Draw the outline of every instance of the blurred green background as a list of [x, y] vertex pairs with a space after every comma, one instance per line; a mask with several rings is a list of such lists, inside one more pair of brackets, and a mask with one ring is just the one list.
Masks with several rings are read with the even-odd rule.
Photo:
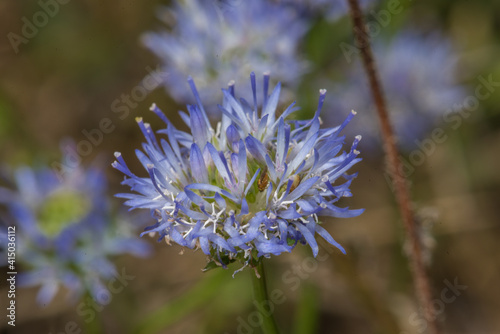
[[[96, 160], [106, 168], [112, 192], [124, 191], [119, 184], [122, 176], [110, 167], [114, 151], [120, 151], [135, 169], [133, 151], [144, 140], [133, 118], [144, 115], [156, 130], [161, 126], [147, 109], [155, 101], [181, 129], [176, 112], [185, 108], [176, 104], [160, 87], [130, 106], [127, 118], [113, 112], [112, 104], [124, 94], [130, 94], [146, 75], [161, 63], [138, 42], [143, 32], [161, 27], [155, 15], [158, 6], [169, 1], [93, 0], [68, 1], [30, 38], [13, 47], [9, 40], [9, 33], [21, 34], [25, 17], [30, 20], [41, 8], [37, 1], [1, 0], [0, 6], [0, 159], [3, 167], [55, 161], [60, 157], [59, 146], [62, 139], [71, 137], [77, 142], [85, 139], [84, 131], [98, 129], [103, 118], [109, 118], [115, 127], [81, 162], [87, 165]], [[439, 322], [450, 333], [500, 334], [500, 261], [497, 255], [500, 251], [500, 93], [495, 91], [456, 129], [442, 125], [449, 139], [438, 146], [411, 175], [413, 204], [423, 228], [423, 238], [429, 250], [428, 267], [433, 285]], [[348, 251], [346, 257], [325, 245], [320, 252], [321, 261], [312, 261], [309, 247], [298, 247], [293, 253], [274, 257], [269, 262], [270, 289], [284, 292], [276, 308], [277, 321], [286, 333], [423, 333], [425, 324], [416, 304], [404, 250], [404, 233], [395, 202], [385, 177], [385, 165], [382, 157], [367, 157], [354, 168], [360, 174], [351, 187], [354, 197], [343, 203], [353, 208], [366, 208], [365, 213], [357, 218], [325, 221], [325, 226]], [[245, 324], [251, 323], [253, 310], [249, 269], [230, 278], [235, 268], [202, 274], [205, 259], [201, 252], [178, 254], [181, 249], [152, 241], [156, 251], [151, 258], [142, 260], [129, 257], [118, 258], [117, 267], [134, 277], [122, 291], [113, 296], [112, 302], [93, 316], [81, 311], [92, 305], [67, 305], [62, 292], [47, 308], [40, 308], [34, 302], [37, 289], [19, 289], [16, 328], [10, 328], [2, 321], [0, 331], [8, 333], [69, 333], [80, 328], [85, 333], [238, 333], [260, 333], [257, 328], [245, 329]], [[459, 49], [459, 80], [473, 92], [479, 75], [500, 80], [500, 2], [492, 0], [474, 1], [401, 1], [404, 11], [394, 18], [377, 39], [410, 24], [424, 31], [443, 29]], [[319, 72], [334, 77], [341, 54], [338, 43], [353, 41], [348, 18], [333, 23], [318, 20], [304, 42], [301, 49], [315, 67], [303, 82], [296, 101], [306, 111], [314, 111], [318, 88], [313, 79]], [[452, 302], [444, 302], [442, 293], [449, 281], [465, 286]], [[7, 288], [2, 278], [2, 301]], [[374, 8], [384, 8], [385, 2]]]

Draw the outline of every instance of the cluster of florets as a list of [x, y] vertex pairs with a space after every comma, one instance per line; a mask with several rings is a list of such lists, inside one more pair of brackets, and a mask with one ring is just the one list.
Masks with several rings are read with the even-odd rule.
[[[453, 52], [453, 46], [449, 40], [437, 34], [426, 36], [410, 31], [403, 31], [390, 41], [380, 41], [374, 45], [374, 51], [377, 56], [380, 76], [388, 103], [392, 123], [403, 148], [409, 150], [415, 148], [415, 141], [421, 140], [428, 130], [437, 123], [442, 120], [445, 115], [453, 110], [466, 97], [466, 91], [464, 87], [457, 84], [455, 73], [457, 62]], [[348, 129], [347, 133], [362, 131], [367, 143], [374, 148], [381, 147], [379, 131], [377, 124], [376, 114], [370, 94], [370, 90], [360, 63], [356, 61], [348, 74], [345, 82], [339, 83], [333, 88], [334, 96], [330, 101], [329, 108], [334, 111], [328, 117], [333, 121], [338, 121], [337, 112], [347, 107], [366, 111], [362, 116], [358, 118], [356, 124]]]
[[[39, 304], [47, 305], [63, 285], [73, 299], [87, 292], [100, 304], [109, 300], [109, 292], [106, 286], [107, 281], [118, 274], [109, 256], [126, 253], [142, 256], [148, 254], [149, 248], [146, 243], [133, 237], [133, 226], [130, 219], [120, 219], [112, 216], [106, 194], [106, 181], [102, 172], [97, 169], [84, 170], [80, 167], [66, 168], [59, 173], [48, 168], [32, 169], [25, 166], [16, 170], [13, 183], [14, 187], [4, 188], [0, 187], [0, 201], [7, 209], [5, 221], [16, 229], [16, 263], [22, 267], [18, 277], [18, 285], [23, 286], [42, 285], [37, 298]], [[6, 235], [2, 235], [0, 246], [6, 246]]]
[[262, 72], [272, 69], [273, 78], [282, 82], [287, 96], [291, 95], [286, 89], [296, 87], [302, 74], [306, 71], [307, 65], [298, 52], [300, 40], [307, 31], [307, 23], [295, 9], [277, 2], [266, 0], [239, 1], [231, 0], [224, 1], [210, 0], [174, 1], [172, 8], [162, 8], [159, 18], [172, 28], [167, 31], [149, 32], [143, 36], [143, 43], [161, 59], [164, 76], [164, 84], [167, 91], [176, 101], [183, 104], [191, 101], [191, 96], [184, 85], [179, 85], [190, 73], [196, 73], [197, 86], [202, 100], [206, 103], [209, 113], [216, 112], [220, 87], [224, 87], [231, 79], [242, 83], [251, 71]]
[[349, 187], [354, 175], [347, 175], [348, 169], [360, 160], [356, 147], [361, 137], [357, 136], [347, 152], [342, 151], [344, 137], [338, 135], [353, 116], [353, 111], [339, 127], [320, 129], [319, 114], [327, 91], [321, 90], [318, 108], [311, 120], [286, 120], [297, 108], [293, 102], [278, 115], [279, 85], [268, 95], [269, 75], [264, 75], [262, 108], [258, 108], [255, 75], [251, 74], [252, 99], [250, 103], [244, 99], [236, 99], [233, 83], [223, 90], [222, 119], [214, 130], [210, 124], [192, 78], [188, 80], [198, 104], [187, 106], [189, 115], [181, 111], [180, 115], [193, 133], [178, 130], [154, 104], [151, 109], [167, 124], [167, 128], [156, 132], [167, 136], [159, 140], [150, 126], [139, 117], [137, 121], [147, 141], [136, 154], [150, 176], [146, 178], [137, 176], [130, 171], [120, 153], [115, 153], [116, 160], [112, 165], [127, 176], [123, 182], [135, 192], [116, 195], [129, 200], [124, 203], [132, 208], [149, 208], [158, 222], [143, 233], [158, 233], [159, 239], [193, 249], [201, 248], [213, 263], [224, 266], [237, 259], [247, 265], [252, 259], [289, 252], [299, 243], [309, 244], [315, 256], [318, 252], [316, 233], [343, 252], [344, 250], [321, 225], [317, 216], [350, 217], [358, 215], [363, 211], [337, 207], [336, 203], [341, 197], [351, 196]]

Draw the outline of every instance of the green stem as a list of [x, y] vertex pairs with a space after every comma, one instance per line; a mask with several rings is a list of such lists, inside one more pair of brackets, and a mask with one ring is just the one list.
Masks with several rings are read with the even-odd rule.
[[[266, 305], [269, 305], [270, 301], [267, 290], [265, 274], [263, 263], [263, 258], [259, 259], [255, 268], [256, 272], [255, 274], [251, 272], [253, 286], [254, 296], [255, 301], [257, 306], [258, 304], [257, 310], [261, 315], [263, 319], [262, 326], [262, 330], [264, 334], [278, 334], [279, 332], [274, 319], [273, 312], [263, 312], [259, 309], [263, 309], [267, 308]], [[258, 273], [260, 277], [257, 277], [257, 273]]]

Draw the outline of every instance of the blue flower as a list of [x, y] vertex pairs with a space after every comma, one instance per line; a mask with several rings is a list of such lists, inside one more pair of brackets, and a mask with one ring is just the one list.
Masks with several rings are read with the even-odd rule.
[[[224, 87], [232, 80], [240, 82], [246, 79], [251, 70], [261, 73], [272, 70], [272, 76], [283, 83], [286, 95], [288, 89], [296, 86], [301, 75], [306, 71], [307, 65], [298, 55], [298, 43], [307, 30], [307, 23], [298, 16], [296, 11], [268, 0], [239, 1], [188, 0], [175, 2], [173, 9], [164, 9], [159, 17], [172, 29], [168, 31], [146, 33], [142, 39], [144, 44], [161, 59], [163, 66], [165, 88], [174, 99], [183, 104], [193, 102], [187, 88], [182, 84], [190, 73], [197, 73], [197, 84], [201, 98], [210, 106], [216, 106], [220, 87]], [[251, 91], [247, 90], [239, 95], [250, 97]]]
[[[456, 64], [456, 60], [451, 43], [441, 36], [435, 35], [424, 37], [414, 32], [405, 31], [396, 36], [390, 43], [380, 42], [373, 47], [392, 122], [403, 149], [410, 150], [415, 146], [415, 141], [420, 140], [454, 105], [462, 102], [467, 94], [464, 87], [456, 84], [453, 71]], [[338, 83], [333, 90], [335, 95], [328, 106], [335, 112], [330, 113], [332, 122], [338, 121], [334, 116], [348, 106], [360, 112], [360, 116], [349, 130], [362, 134], [373, 147], [381, 147], [378, 127], [378, 123], [366, 77], [359, 63], [355, 63], [347, 77], [347, 82]]]
[[[347, 15], [349, 11], [349, 6], [347, 0], [281, 0], [282, 3], [293, 7], [304, 17], [312, 18], [323, 17], [330, 21], [335, 21]], [[372, 5], [377, 1], [373, 0], [360, 0], [360, 4], [364, 10]]]
[[313, 119], [300, 121], [287, 119], [297, 108], [293, 102], [279, 114], [278, 104], [281, 87], [280, 83], [268, 94], [269, 76], [264, 75], [262, 107], [258, 107], [256, 79], [251, 73], [252, 100], [236, 99], [234, 85], [223, 91], [223, 103], [218, 106], [222, 113], [222, 118], [215, 128], [211, 126], [192, 78], [188, 80], [197, 103], [187, 106], [188, 114], [181, 112], [180, 116], [191, 130], [191, 134], [177, 129], [155, 105], [150, 109], [166, 123], [166, 128], [156, 132], [167, 137], [158, 139], [150, 125], [138, 117], [137, 121], [146, 139], [141, 149], [135, 153], [150, 177], [140, 177], [131, 172], [120, 153], [115, 153], [114, 167], [126, 175], [123, 184], [130, 187], [133, 193], [123, 193], [116, 196], [127, 199], [125, 204], [133, 209], [139, 208], [150, 209], [157, 222], [143, 233], [157, 233], [160, 239], [192, 249], [201, 249], [214, 264], [225, 266], [237, 259], [246, 265], [261, 256], [267, 257], [290, 251], [299, 243], [309, 244], [315, 257], [319, 251], [315, 237], [316, 233], [343, 252], [344, 250], [323, 227], [318, 216], [345, 218], [359, 215], [364, 210], [350, 210], [336, 205], [340, 198], [351, 196], [349, 187], [356, 174], [347, 174], [348, 170], [360, 160], [356, 148], [360, 139], [359, 135], [346, 152], [342, 151], [344, 140], [339, 134], [355, 114], [351, 113], [341, 125], [333, 128], [321, 129], [319, 114], [327, 92], [321, 89], [318, 107]]
[[140, 256], [146, 256], [150, 248], [146, 243], [131, 237], [132, 227], [130, 221], [113, 218], [110, 213], [110, 207], [105, 194], [107, 189], [104, 176], [98, 169], [90, 169], [86, 171], [79, 167], [67, 167], [59, 174], [53, 170], [46, 168], [34, 170], [27, 167], [21, 167], [15, 171], [13, 182], [15, 189], [0, 188], [0, 201], [8, 210], [7, 222], [16, 227], [16, 263], [22, 266], [17, 282], [22, 286], [42, 285], [37, 297], [38, 304], [46, 305], [51, 301], [61, 286], [69, 290], [71, 297], [75, 298], [89, 292], [98, 303], [108, 302], [109, 293], [105, 283], [118, 274], [115, 267], [110, 261], [110, 255], [128, 253]]

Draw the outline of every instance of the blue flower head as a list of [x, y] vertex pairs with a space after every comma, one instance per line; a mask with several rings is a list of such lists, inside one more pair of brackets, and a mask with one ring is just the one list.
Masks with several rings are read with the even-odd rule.
[[[306, 71], [307, 63], [298, 56], [298, 43], [307, 30], [307, 24], [298, 14], [296, 10], [268, 0], [254, 0], [250, 1], [230, 0], [223, 1], [209, 0], [174, 1], [174, 8], [162, 10], [160, 17], [172, 29], [168, 31], [146, 33], [142, 39], [144, 44], [161, 59], [164, 74], [164, 85], [168, 93], [178, 102], [183, 104], [192, 102], [192, 96], [183, 84], [189, 73], [196, 73], [198, 90], [202, 100], [215, 110], [206, 107], [209, 113], [217, 110], [219, 89], [226, 86], [231, 79], [241, 83], [246, 79], [251, 70], [261, 73], [272, 69], [273, 78], [283, 83], [285, 94], [290, 95], [287, 90], [295, 87], [301, 75]], [[248, 90], [241, 96], [250, 96], [252, 91]]]
[[[21, 167], [15, 171], [13, 182], [15, 189], [7, 188], [0, 188], [0, 203], [6, 206], [8, 215], [6, 220], [16, 228], [16, 263], [21, 265], [18, 282], [22, 286], [42, 285], [37, 297], [38, 304], [49, 304], [61, 286], [65, 287], [73, 298], [89, 292], [98, 303], [106, 302], [109, 295], [106, 282], [118, 274], [109, 257], [116, 254], [129, 253], [140, 256], [146, 255], [148, 251], [148, 244], [131, 237], [132, 227], [129, 221], [116, 221], [110, 214], [110, 207], [105, 195], [106, 185], [104, 175], [97, 169], [85, 170], [79, 167], [65, 169], [61, 176], [53, 170], [44, 168], [34, 170], [27, 167]], [[71, 166], [70, 162], [64, 166]]]
[[[390, 43], [380, 42], [374, 45], [374, 51], [377, 56], [377, 63], [392, 122], [402, 146], [405, 150], [411, 150], [415, 145], [415, 141], [423, 139], [427, 131], [441, 119], [454, 105], [463, 101], [466, 95], [464, 87], [456, 84], [454, 69], [456, 60], [451, 43], [440, 35], [433, 35], [426, 37], [414, 32], [404, 31], [396, 36]], [[355, 63], [347, 77], [347, 82], [338, 83], [334, 89], [334, 96], [329, 107], [335, 111], [340, 111], [348, 106], [364, 112], [349, 129], [350, 132], [362, 133], [366, 139], [365, 143], [371, 143], [379, 147], [380, 139], [376, 115], [367, 81], [360, 63]], [[330, 114], [332, 120], [337, 121], [335, 112]]]
[[[297, 10], [303, 17], [307, 17], [313, 19], [319, 17], [323, 17], [329, 21], [336, 21], [347, 15], [349, 11], [349, 6], [347, 0], [281, 0], [282, 3], [290, 6]], [[363, 9], [367, 9], [378, 1], [372, 0], [360, 0], [360, 4]]]
[[112, 165], [127, 176], [123, 182], [135, 192], [116, 195], [128, 200], [124, 203], [133, 209], [142, 208], [150, 209], [157, 222], [142, 234], [157, 232], [160, 239], [192, 249], [201, 249], [208, 257], [211, 265], [225, 266], [238, 259], [246, 266], [261, 256], [267, 257], [291, 251], [298, 243], [309, 244], [315, 257], [319, 251], [315, 237], [316, 233], [343, 252], [344, 250], [321, 225], [318, 216], [329, 216], [342, 218], [358, 216], [363, 211], [337, 207], [336, 203], [340, 198], [351, 196], [349, 187], [356, 174], [347, 174], [349, 168], [359, 161], [357, 146], [361, 137], [357, 136], [347, 152], [342, 151], [344, 140], [339, 134], [353, 116], [352, 112], [340, 126], [321, 130], [319, 114], [327, 91], [321, 89], [318, 107], [313, 119], [300, 121], [287, 119], [297, 108], [293, 102], [279, 114], [278, 102], [281, 88], [280, 83], [268, 95], [269, 75], [264, 75], [262, 107], [259, 108], [255, 75], [251, 73], [252, 100], [236, 99], [234, 84], [223, 90], [223, 102], [219, 107], [223, 117], [214, 129], [210, 124], [192, 78], [188, 80], [197, 103], [187, 106], [188, 114], [181, 112], [181, 117], [190, 129], [191, 133], [178, 130], [154, 104], [151, 110], [166, 123], [166, 128], [156, 132], [166, 137], [158, 139], [151, 127], [140, 118], [136, 119], [146, 139], [141, 150], [136, 150], [136, 155], [149, 174], [146, 178], [137, 176], [130, 171], [120, 153], [115, 153], [116, 160]]

